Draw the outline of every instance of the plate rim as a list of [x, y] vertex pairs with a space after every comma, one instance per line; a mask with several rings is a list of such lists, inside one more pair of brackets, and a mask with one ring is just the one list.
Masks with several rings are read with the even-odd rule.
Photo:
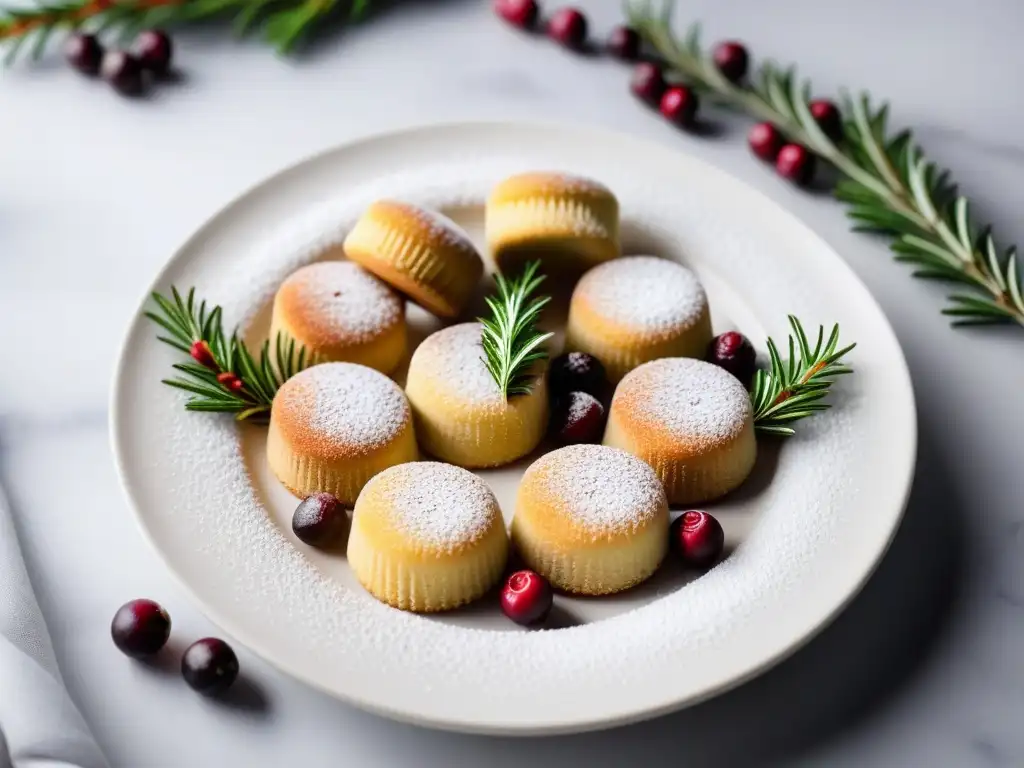
[[[915, 391], [904, 351], [884, 309], [862, 279], [831, 244], [800, 217], [745, 180], [690, 152], [628, 132], [563, 120], [523, 120], [483, 119], [479, 120], [429, 121], [382, 131], [371, 131], [310, 153], [245, 187], [203, 219], [175, 248], [147, 285], [127, 322], [118, 347], [109, 396], [108, 432], [119, 483], [140, 533], [181, 588], [209, 621], [276, 670], [346, 704], [399, 722], [450, 732], [523, 737], [582, 733], [641, 722], [699, 704], [755, 679], [805, 647], [831, 624], [861, 592], [883, 561], [902, 523], [913, 486], [918, 450], [919, 430]], [[435, 718], [396, 707], [388, 707], [321, 683], [316, 677], [287, 664], [244, 632], [239, 632], [232, 619], [211, 606], [171, 562], [146, 525], [127, 466], [125, 449], [121, 439], [123, 390], [130, 353], [130, 342], [152, 293], [187, 251], [236, 208], [293, 173], [298, 173], [338, 153], [356, 151], [366, 144], [414, 138], [425, 133], [515, 129], [580, 134], [595, 142], [630, 142], [655, 152], [683, 154], [689, 161], [742, 187], [812, 241], [832, 253], [835, 268], [843, 272], [844, 279], [856, 285], [893, 341], [899, 364], [898, 377], [904, 385], [902, 394], [908, 401], [907, 439], [909, 450], [906, 472], [899, 479], [903, 494], [884, 541], [858, 580], [846, 588], [846, 594], [826, 613], [821, 613], [813, 627], [779, 650], [763, 657], [760, 663], [705, 691], [621, 714], [583, 720], [567, 718], [540, 726], [500, 725]]]

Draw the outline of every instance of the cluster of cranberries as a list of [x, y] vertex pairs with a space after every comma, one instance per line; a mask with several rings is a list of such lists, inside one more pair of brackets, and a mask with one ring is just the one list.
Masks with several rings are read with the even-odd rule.
[[548, 384], [551, 416], [549, 434], [554, 441], [562, 445], [598, 442], [602, 436], [605, 420], [607, 396], [609, 386], [604, 366], [597, 358], [582, 352], [568, 352], [553, 360], [548, 370]]
[[[691, 127], [695, 122], [699, 106], [698, 94], [685, 84], [667, 82], [662, 67], [655, 61], [642, 61], [636, 65], [630, 83], [631, 91], [644, 102], [658, 109], [667, 120], [680, 127]], [[753, 126], [748, 135], [748, 143], [756, 156], [773, 163], [779, 175], [801, 185], [809, 183], [815, 171], [815, 156], [803, 145], [787, 142], [781, 131], [771, 123], [764, 122]], [[581, 50], [587, 47], [588, 20], [580, 10], [569, 7], [554, 12], [546, 21], [545, 30], [550, 37], [570, 49]], [[750, 57], [744, 45], [735, 41], [723, 41], [712, 49], [712, 61], [724, 78], [735, 84], [742, 83], [748, 72]], [[495, 0], [495, 12], [508, 22], [522, 29], [535, 29], [540, 19], [540, 9], [536, 0]], [[625, 61], [638, 61], [641, 57], [641, 38], [635, 30], [627, 26], [617, 26], [609, 35], [603, 48], [611, 55]], [[835, 143], [841, 139], [843, 130], [840, 112], [833, 102], [823, 99], [810, 102], [809, 109], [822, 131]]]
[[127, 96], [138, 96], [144, 92], [149, 77], [166, 77], [170, 72], [173, 49], [171, 38], [164, 32], [157, 30], [147, 30], [139, 34], [132, 51], [114, 49], [106, 51], [95, 35], [83, 33], [70, 35], [65, 46], [65, 56], [72, 67], [84, 74], [91, 76], [99, 76], [120, 93]]
[[[156, 602], [146, 599], [136, 599], [125, 604], [116, 612], [111, 625], [111, 635], [116, 646], [125, 654], [134, 658], [152, 657], [164, 647], [170, 637], [171, 621], [167, 612]], [[181, 673], [187, 684], [196, 691], [205, 695], [216, 695], [228, 689], [238, 676], [239, 666], [237, 657], [229, 645], [221, 639], [209, 637], [193, 642], [184, 652], [181, 663]]]

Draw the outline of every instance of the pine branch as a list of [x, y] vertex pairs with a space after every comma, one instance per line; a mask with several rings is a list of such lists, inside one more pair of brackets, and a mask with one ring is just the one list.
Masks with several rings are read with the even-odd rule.
[[928, 161], [908, 130], [893, 135], [887, 128], [888, 104], [874, 105], [867, 94], [843, 96], [843, 136], [837, 143], [824, 133], [808, 110], [812, 84], [798, 76], [794, 68], [782, 69], [771, 63], [764, 64], [746, 83], [733, 83], [724, 76], [701, 47], [699, 25], [692, 25], [684, 38], [676, 37], [672, 29], [673, 0], [627, 0], [626, 11], [631, 25], [659, 55], [678, 78], [720, 103], [775, 125], [790, 140], [804, 145], [833, 165], [845, 178], [836, 187], [835, 196], [848, 205], [847, 213], [855, 228], [888, 236], [896, 259], [914, 265], [916, 277], [942, 280], [963, 286], [966, 292], [952, 294], [943, 313], [954, 318], [953, 324], [1014, 322], [1024, 326], [1024, 300], [1021, 289], [1022, 279], [1014, 247], [1000, 249], [988, 228], [980, 229], [971, 219], [968, 201], [949, 180], [949, 173]]
[[496, 275], [497, 295], [485, 299], [492, 316], [479, 319], [483, 327], [482, 340], [486, 365], [506, 401], [510, 396], [530, 393], [534, 364], [548, 356], [544, 343], [554, 334], [540, 332], [536, 327], [536, 322], [542, 310], [551, 299], [547, 296], [532, 296], [545, 278], [537, 273], [541, 262], [535, 261], [530, 263], [519, 277], [509, 282], [501, 273]]
[[855, 343], [838, 349], [839, 326], [835, 325], [826, 341], [823, 327], [819, 326], [817, 338], [813, 348], [798, 318], [790, 315], [789, 320], [793, 333], [788, 339], [788, 356], [784, 359], [774, 341], [770, 337], [767, 342], [770, 364], [769, 370], [759, 369], [756, 373], [750, 389], [750, 396], [754, 411], [754, 427], [759, 433], [786, 436], [796, 434], [789, 424], [829, 408], [829, 404], [821, 402], [828, 393], [834, 378], [853, 371], [839, 361], [854, 348]]
[[270, 340], [264, 342], [257, 358], [252, 355], [234, 330], [229, 337], [222, 328], [222, 309], [218, 305], [208, 311], [206, 301], [196, 302], [194, 287], [184, 298], [172, 285], [170, 299], [154, 291], [152, 295], [157, 311], [146, 311], [144, 315], [170, 335], [156, 337], [161, 341], [189, 355], [192, 360], [173, 364], [173, 368], [182, 375], [163, 380], [164, 384], [186, 391], [193, 395], [186, 403], [186, 410], [235, 413], [238, 420], [268, 415], [275, 393], [285, 381], [312, 363], [304, 347], [296, 348], [296, 341], [282, 333], [278, 333], [272, 350]]
[[0, 44], [7, 50], [3, 61], [8, 65], [26, 50], [31, 58], [38, 58], [44, 52], [53, 33], [80, 29], [99, 34], [111, 34], [123, 42], [145, 27], [171, 27], [218, 17], [231, 18], [236, 35], [245, 35], [257, 27], [261, 29], [263, 39], [281, 53], [288, 53], [316, 26], [335, 14], [339, 5], [348, 9], [348, 21], [353, 22], [365, 16], [373, 0], [41, 0], [32, 8], [0, 9]]

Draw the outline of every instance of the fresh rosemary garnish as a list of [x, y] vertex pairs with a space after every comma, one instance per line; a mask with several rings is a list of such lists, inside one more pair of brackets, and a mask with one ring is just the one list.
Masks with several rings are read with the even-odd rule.
[[213, 18], [232, 19], [234, 32], [242, 37], [258, 26], [264, 40], [281, 53], [289, 52], [312, 28], [330, 18], [340, 16], [347, 9], [348, 21], [355, 21], [365, 15], [372, 4], [372, 0], [41, 0], [34, 5], [16, 8], [0, 8], [0, 45], [7, 47], [4, 64], [9, 64], [24, 50], [33, 59], [40, 57], [54, 32], [78, 30], [112, 35], [118, 43], [127, 44], [141, 29], [176, 26]]
[[296, 348], [295, 340], [278, 332], [272, 353], [270, 341], [265, 341], [256, 360], [234, 330], [229, 337], [223, 332], [221, 307], [217, 306], [208, 311], [206, 300], [196, 303], [192, 287], [184, 300], [176, 287], [171, 287], [171, 300], [156, 292], [151, 295], [160, 312], [147, 311], [144, 315], [168, 332], [170, 336], [158, 336], [159, 340], [189, 355], [193, 361], [176, 363], [172, 367], [185, 375], [163, 380], [164, 384], [184, 390], [193, 394], [184, 407], [195, 411], [235, 413], [238, 420], [268, 415], [275, 393], [285, 381], [313, 362], [303, 347]]
[[843, 137], [835, 142], [824, 133], [809, 111], [810, 82], [798, 77], [793, 67], [782, 69], [771, 63], [765, 64], [745, 83], [733, 83], [724, 76], [701, 47], [698, 25], [692, 25], [683, 39], [672, 33], [673, 0], [630, 0], [625, 4], [630, 23], [670, 68], [672, 74], [717, 102], [773, 124], [791, 140], [807, 147], [833, 165], [845, 178], [836, 185], [835, 196], [848, 205], [847, 213], [857, 230], [877, 232], [888, 237], [896, 259], [916, 266], [913, 275], [962, 285], [968, 291], [952, 294], [943, 313], [954, 318], [953, 324], [1012, 322], [1024, 325], [1024, 298], [1015, 247], [1000, 250], [988, 227], [978, 228], [971, 220], [968, 201], [950, 180], [949, 173], [928, 161], [908, 130], [892, 135], [887, 128], [888, 105], [874, 106], [867, 94], [844, 98]]
[[755, 429], [760, 433], [788, 436], [794, 434], [791, 423], [829, 408], [829, 404], [821, 402], [828, 392], [835, 377], [852, 372], [851, 368], [839, 361], [857, 345], [851, 344], [838, 350], [839, 326], [835, 324], [826, 341], [823, 327], [819, 326], [818, 336], [813, 349], [799, 320], [791, 314], [788, 318], [793, 331], [788, 340], [788, 358], [784, 361], [775, 343], [770, 337], [767, 342], [771, 368], [758, 370], [751, 385], [750, 396], [754, 411]]
[[486, 302], [491, 311], [490, 318], [478, 318], [483, 326], [482, 343], [485, 354], [484, 362], [504, 397], [529, 393], [534, 374], [532, 370], [535, 363], [546, 358], [548, 354], [544, 344], [553, 334], [539, 331], [535, 325], [540, 313], [551, 297], [533, 295], [545, 278], [537, 274], [540, 261], [534, 261], [527, 266], [521, 275], [511, 281], [496, 273], [497, 294], [486, 298]]

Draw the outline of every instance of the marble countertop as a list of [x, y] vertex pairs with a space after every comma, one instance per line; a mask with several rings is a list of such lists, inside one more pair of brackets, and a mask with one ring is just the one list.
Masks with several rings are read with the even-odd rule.
[[[722, 130], [712, 137], [686, 136], [655, 118], [627, 94], [628, 70], [609, 62], [576, 57], [499, 25], [486, 2], [398, 3], [371, 22], [322, 44], [299, 61], [281, 62], [257, 44], [236, 44], [214, 29], [176, 37], [184, 79], [138, 104], [123, 100], [55, 63], [3, 71], [0, 182], [0, 346], [8, 352], [0, 373], [0, 481], [9, 493], [25, 554], [70, 690], [114, 765], [135, 768], [233, 765], [488, 766], [631, 765], [640, 753], [648, 766], [756, 764], [1001, 766], [1024, 764], [1024, 508], [1021, 503], [1024, 367], [1024, 331], [1017, 328], [950, 330], [939, 314], [943, 287], [912, 280], [877, 240], [850, 233], [840, 207], [826, 197], [792, 190], [747, 154], [744, 120], [713, 113]], [[107, 396], [117, 345], [144, 289], [175, 247], [215, 210], [264, 176], [316, 151], [378, 130], [462, 118], [571, 120], [627, 131], [699, 155], [765, 191], [807, 222], [844, 256], [878, 298], [903, 344], [917, 392], [921, 439], [916, 481], [905, 522], [875, 577], [836, 622], [795, 656], [764, 676], [706, 704], [649, 723], [602, 733], [542, 740], [508, 740], [437, 733], [392, 723], [347, 707], [290, 680], [240, 649], [248, 682], [231, 707], [204, 701], [182, 685], [175, 672], [126, 664], [109, 642], [109, 616], [128, 597], [151, 596], [168, 607], [183, 637], [216, 632], [172, 579], [140, 535], [119, 489], [107, 437]], [[892, 101], [895, 121], [912, 126], [932, 157], [949, 166], [1005, 242], [1024, 242], [1020, 82], [1024, 6], [1006, 0], [830, 3], [796, 0], [762, 4], [690, 0], [682, 11], [705, 22], [706, 35], [744, 38], [756, 55], [797, 62], [825, 93], [850, 83]], [[600, 34], [618, 19], [618, 2], [593, 0], [584, 6]]]

